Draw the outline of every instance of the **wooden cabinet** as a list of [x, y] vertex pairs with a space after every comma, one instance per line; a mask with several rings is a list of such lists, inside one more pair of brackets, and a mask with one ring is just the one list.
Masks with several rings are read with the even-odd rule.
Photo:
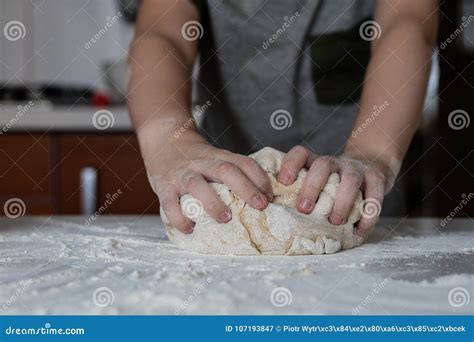
[[[25, 210], [27, 214], [53, 214], [55, 201], [54, 194], [54, 171], [52, 167], [52, 157], [54, 153], [54, 149], [51, 136], [43, 134], [24, 134], [18, 135], [0, 135], [0, 202], [3, 209], [4, 203], [10, 199], [17, 198], [24, 202], [25, 206]], [[4, 215], [4, 210], [1, 210], [0, 214]]]
[[81, 183], [81, 171], [85, 168], [91, 168], [96, 171], [97, 177], [96, 200], [97, 208], [103, 208], [107, 214], [143, 214], [158, 213], [158, 201], [156, 197], [148, 183], [146, 172], [140, 153], [137, 140], [134, 135], [115, 134], [107, 135], [92, 134], [90, 135], [60, 135], [59, 140], [59, 161], [60, 205], [59, 212], [63, 214], [72, 214], [81, 213], [81, 192], [87, 191], [86, 186]]
[[[88, 198], [94, 198], [94, 206], [104, 214], [157, 214], [159, 207], [157, 198], [149, 186], [143, 162], [140, 153], [136, 137], [132, 134], [32, 134], [23, 133], [0, 136], [0, 199], [2, 207], [10, 198], [20, 198], [25, 204], [27, 214], [84, 214], [83, 201], [84, 191], [88, 191]], [[96, 182], [92, 190], [82, 183], [81, 172], [86, 168], [93, 170], [96, 176]], [[4, 214], [3, 209], [0, 214]]]

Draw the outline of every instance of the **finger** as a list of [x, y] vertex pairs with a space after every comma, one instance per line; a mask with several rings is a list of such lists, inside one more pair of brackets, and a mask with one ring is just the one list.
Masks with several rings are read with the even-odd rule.
[[278, 181], [285, 185], [290, 185], [295, 181], [300, 170], [306, 165], [309, 158], [311, 154], [305, 147], [301, 146], [294, 146], [285, 156], [282, 161], [281, 167], [278, 176]]
[[194, 223], [184, 216], [182, 212], [181, 207], [179, 200], [179, 195], [177, 191], [173, 190], [168, 190], [167, 193], [160, 198], [160, 203], [168, 218], [172, 226], [176, 228], [185, 234], [191, 234], [193, 231]]
[[337, 188], [333, 208], [329, 220], [333, 225], [340, 225], [346, 222], [348, 216], [352, 208], [360, 188], [364, 179], [363, 174], [351, 168], [343, 168], [341, 172], [341, 181]]
[[363, 205], [360, 209], [362, 215], [357, 227], [356, 233], [360, 236], [365, 237], [375, 225], [378, 221], [382, 206], [385, 186], [382, 180], [374, 175], [370, 174], [366, 174], [364, 183], [364, 198]]
[[327, 182], [327, 180], [331, 172], [331, 164], [328, 158], [319, 157], [321, 158], [316, 158], [314, 162], [312, 163], [304, 180], [302, 188], [297, 200], [297, 209], [301, 212], [305, 213], [309, 213], [312, 211], [321, 191]]
[[261, 166], [252, 158], [239, 155], [238, 160], [237, 158], [236, 163], [244, 173], [252, 182], [267, 198], [270, 203], [273, 199], [273, 191], [270, 180], [267, 173], [263, 170]]
[[231, 220], [232, 216], [231, 211], [219, 197], [215, 191], [202, 175], [196, 172], [187, 172], [183, 177], [182, 182], [183, 188], [187, 190], [192, 196], [201, 202], [204, 210], [219, 223], [226, 223]]
[[218, 181], [223, 183], [231, 189], [236, 194], [252, 207], [259, 210], [265, 209], [268, 203], [268, 199], [248, 178], [236, 165], [228, 161], [221, 161], [216, 163], [215, 163], [204, 171], [205, 176], [214, 181]]

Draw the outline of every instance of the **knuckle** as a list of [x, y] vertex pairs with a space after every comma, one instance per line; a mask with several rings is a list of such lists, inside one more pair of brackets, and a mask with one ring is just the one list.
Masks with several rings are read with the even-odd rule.
[[158, 197], [160, 204], [165, 210], [169, 208], [172, 205], [173, 201], [173, 191], [169, 189], [163, 191]]
[[199, 175], [195, 173], [188, 173], [182, 176], [182, 184], [185, 189], [193, 189], [197, 187], [200, 181], [200, 175]]
[[355, 169], [349, 169], [345, 171], [345, 175], [349, 180], [350, 181], [354, 183], [362, 183], [364, 177], [362, 173]]
[[175, 170], [170, 170], [169, 172], [168, 170], [164, 178], [160, 180], [158, 190], [161, 193], [171, 193], [174, 191], [176, 191], [182, 187], [181, 180], [181, 176], [174, 171]]
[[312, 176], [307, 176], [302, 188], [300, 192], [300, 195], [305, 197], [309, 197], [313, 198], [318, 199], [320, 194], [321, 194], [323, 187], [324, 187], [323, 182], [320, 178]]
[[314, 160], [322, 164], [330, 165], [332, 159], [330, 158], [332, 157], [326, 156], [322, 155], [324, 156], [319, 156]]
[[217, 172], [222, 175], [223, 175], [233, 170], [235, 166], [230, 162], [226, 161], [223, 161], [219, 163], [217, 167]]
[[371, 169], [367, 172], [367, 176], [371, 178], [375, 182], [383, 184], [387, 183], [386, 182], [386, 176], [381, 172], [377, 170]]
[[367, 179], [368, 186], [367, 187], [367, 192], [371, 195], [366, 197], [369, 198], [374, 199], [380, 203], [382, 203], [384, 199], [385, 196], [384, 185], [380, 183], [377, 184], [373, 182], [372, 183], [370, 179]]
[[307, 148], [301, 145], [298, 145], [293, 148], [293, 152], [296, 154], [304, 156], [305, 158], [309, 156], [309, 152]]
[[323, 156], [324, 157], [319, 157], [315, 159], [311, 166], [319, 172], [329, 173], [331, 168], [331, 160], [329, 157]]
[[324, 176], [321, 173], [319, 168], [313, 167], [315, 168], [310, 169], [308, 173], [306, 175], [303, 190], [306, 188], [311, 188], [322, 182]]
[[282, 170], [283, 170], [286, 172], [294, 173], [294, 172], [298, 171], [298, 163], [296, 159], [289, 159], [284, 163], [282, 164], [281, 169]]
[[247, 157], [245, 157], [241, 159], [239, 164], [240, 164], [241, 167], [249, 169], [255, 168], [259, 165], [258, 164], [254, 159]]

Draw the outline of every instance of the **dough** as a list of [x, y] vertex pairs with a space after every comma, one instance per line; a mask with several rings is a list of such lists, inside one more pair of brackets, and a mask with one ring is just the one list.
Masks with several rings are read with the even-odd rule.
[[232, 212], [232, 220], [225, 224], [218, 223], [204, 211], [201, 203], [190, 195], [181, 196], [180, 202], [184, 215], [196, 223], [192, 234], [188, 235], [182, 233], [170, 225], [165, 213], [161, 211], [162, 218], [166, 226], [169, 239], [179, 247], [183, 249], [203, 253], [229, 255], [293, 255], [326, 254], [334, 253], [342, 249], [348, 249], [361, 244], [364, 239], [355, 234], [354, 224], [361, 218], [360, 208], [363, 194], [359, 193], [347, 221], [344, 225], [336, 226], [329, 223], [328, 218], [332, 208], [337, 187], [340, 181], [337, 173], [331, 174], [326, 185], [321, 193], [313, 211], [309, 215], [298, 212], [295, 208], [295, 203], [307, 171], [301, 170], [295, 183], [289, 186], [278, 183], [276, 179], [284, 154], [274, 149], [267, 147], [249, 156], [257, 161], [270, 177], [274, 193], [274, 199], [264, 211], [253, 209], [231, 191], [224, 184], [211, 184], [225, 204], [229, 206]]

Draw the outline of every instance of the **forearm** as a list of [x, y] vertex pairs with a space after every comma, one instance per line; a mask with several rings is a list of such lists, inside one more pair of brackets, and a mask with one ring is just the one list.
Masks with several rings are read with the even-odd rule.
[[191, 81], [193, 65], [197, 56], [198, 42], [186, 40], [182, 35], [182, 29], [187, 23], [199, 20], [199, 11], [192, 1], [157, 0], [143, 0], [137, 21], [134, 39], [130, 48], [128, 70], [127, 100], [130, 114], [139, 139], [141, 150], [146, 162], [150, 162], [164, 146], [176, 146], [176, 140], [173, 136], [174, 132], [182, 127], [187, 127], [186, 133], [181, 135], [179, 141], [181, 142], [192, 136], [196, 139], [202, 139], [196, 130], [191, 113]]
[[423, 33], [419, 24], [414, 20], [407, 20], [387, 29], [373, 46], [372, 57], [366, 75], [359, 114], [355, 122], [353, 131], [346, 146], [346, 153], [366, 158], [373, 162], [385, 164], [395, 176], [398, 170], [420, 121], [430, 67], [432, 43]]
[[172, 42], [164, 37], [153, 35], [143, 35], [136, 38], [131, 48], [129, 64], [129, 82], [127, 95], [129, 110], [141, 144], [146, 154], [148, 142], [153, 145], [167, 142], [173, 138], [173, 133], [186, 123], [190, 132], [195, 130], [194, 123], [190, 120], [192, 116], [190, 112], [192, 60], [186, 57], [174, 46]]

